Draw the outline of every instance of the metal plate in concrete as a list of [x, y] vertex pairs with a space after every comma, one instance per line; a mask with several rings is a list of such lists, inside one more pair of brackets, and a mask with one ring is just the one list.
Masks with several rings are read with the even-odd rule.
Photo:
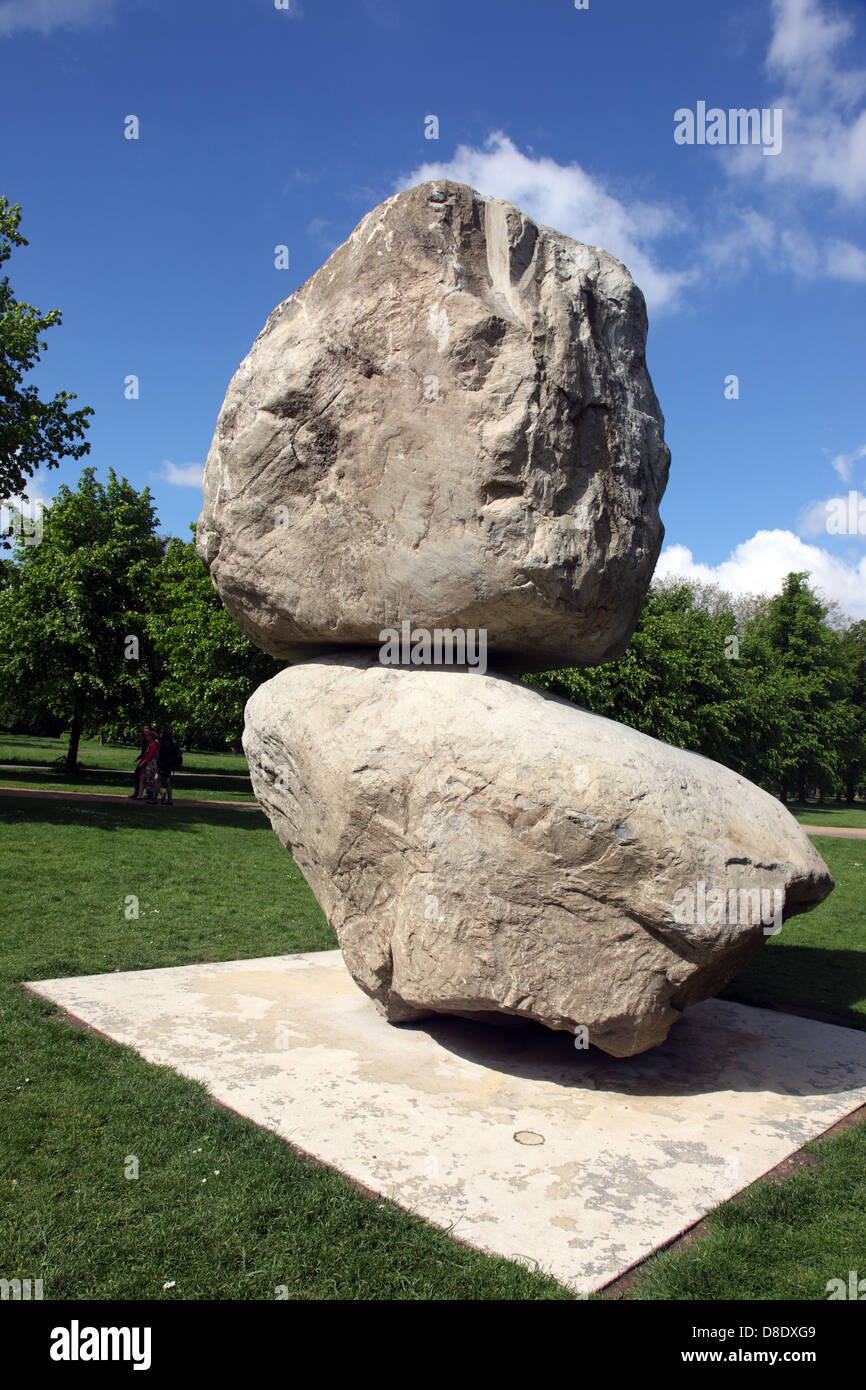
[[866, 1101], [866, 1033], [718, 1000], [687, 1010], [663, 1047], [629, 1060], [575, 1048], [573, 1038], [534, 1026], [512, 1032], [449, 1018], [397, 1028], [386, 1023], [348, 976], [338, 951], [36, 982], [30, 988], [148, 1060], [204, 1082], [215, 1098], [331, 1166], [483, 1250], [533, 1264], [583, 1293], [603, 1286]]

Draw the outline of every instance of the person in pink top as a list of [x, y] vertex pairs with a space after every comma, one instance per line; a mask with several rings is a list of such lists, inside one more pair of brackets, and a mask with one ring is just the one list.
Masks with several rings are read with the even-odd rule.
[[152, 802], [156, 801], [157, 783], [157, 761], [159, 749], [159, 742], [151, 730], [152, 738], [141, 758], [141, 785], [144, 790], [147, 801]]

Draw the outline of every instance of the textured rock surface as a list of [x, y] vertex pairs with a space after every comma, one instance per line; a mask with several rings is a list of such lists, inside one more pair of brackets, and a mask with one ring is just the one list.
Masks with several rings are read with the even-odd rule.
[[338, 936], [347, 965], [358, 983], [398, 1022], [432, 1012], [505, 1014], [538, 1020], [555, 1029], [589, 1028], [589, 1041], [616, 1055], [631, 1055], [660, 1043], [684, 1007], [717, 992], [765, 940], [761, 922], [680, 925], [673, 918], [679, 890], [784, 889], [786, 917], [811, 907], [829, 893], [833, 881], [807, 837], [778, 801], [719, 764], [668, 746], [501, 675], [382, 667], [362, 651], [291, 667], [258, 689], [247, 705], [244, 743], [256, 793], [282, 842], [290, 848]]
[[378, 644], [378, 631], [405, 618], [422, 627], [487, 628], [491, 661], [519, 668], [596, 663], [617, 656], [628, 642], [664, 536], [658, 513], [669, 464], [661, 414], [645, 365], [646, 314], [643, 298], [624, 266], [605, 253], [536, 224], [510, 204], [483, 198], [465, 185], [439, 181], [399, 194], [372, 211], [316, 274], [274, 311], [230, 384], [207, 461], [197, 546], [231, 615], [255, 642], [277, 656], [299, 661], [342, 645]]

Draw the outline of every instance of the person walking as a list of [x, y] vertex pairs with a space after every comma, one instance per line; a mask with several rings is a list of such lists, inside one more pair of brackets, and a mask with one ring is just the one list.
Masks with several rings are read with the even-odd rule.
[[134, 790], [129, 799], [140, 799], [142, 794], [141, 789], [144, 756], [154, 737], [154, 732], [150, 724], [146, 723], [142, 725], [140, 745], [140, 753], [135, 763], [134, 772]]
[[160, 731], [157, 762], [159, 781], [159, 791], [160, 801], [172, 805], [172, 777], [175, 770], [181, 765], [182, 757], [178, 745], [173, 741], [170, 729], [163, 726]]

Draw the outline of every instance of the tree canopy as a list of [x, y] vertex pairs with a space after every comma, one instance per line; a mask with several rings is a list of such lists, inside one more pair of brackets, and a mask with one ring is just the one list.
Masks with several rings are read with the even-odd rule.
[[37, 545], [20, 540], [13, 560], [0, 565], [0, 722], [33, 726], [47, 716], [61, 719], [70, 734], [67, 767], [75, 767], [81, 735], [98, 733], [124, 741], [134, 738], [143, 721], [171, 724], [181, 740], [211, 746], [239, 746], [245, 703], [256, 687], [280, 670], [280, 664], [253, 646], [227, 614], [191, 541], [167, 540], [157, 533], [158, 520], [148, 488], [140, 493], [111, 470], [103, 486], [90, 466], [83, 471], [77, 490], [62, 486], [43, 518], [43, 537]]
[[[58, 308], [45, 313], [15, 298], [7, 275], [0, 279], [0, 500], [22, 493], [37, 468], [56, 468], [63, 457], [78, 459], [90, 451], [90, 443], [83, 438], [92, 408], [69, 409], [69, 404], [77, 395], [63, 390], [47, 401], [41, 398], [35, 384], [24, 384], [25, 375], [36, 365], [48, 344], [40, 336], [50, 327], [60, 324], [63, 316]], [[13, 249], [29, 244], [19, 231], [21, 208], [0, 194], [0, 268], [10, 259]]]

